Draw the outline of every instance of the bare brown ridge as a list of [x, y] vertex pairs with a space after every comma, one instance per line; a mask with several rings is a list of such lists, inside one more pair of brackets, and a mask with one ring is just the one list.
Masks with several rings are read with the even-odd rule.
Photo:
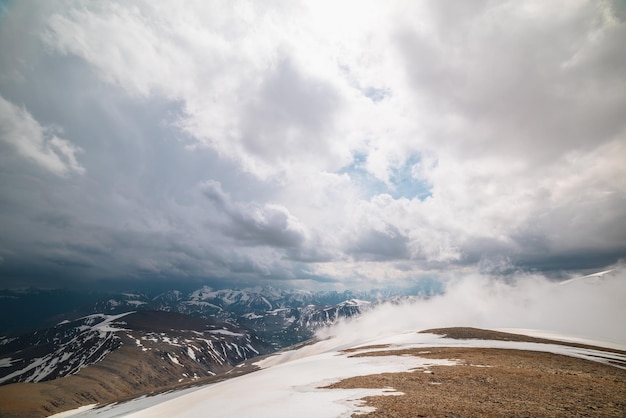
[[[376, 408], [374, 412], [356, 417], [580, 417], [588, 416], [607, 417], [626, 417], [626, 370], [609, 365], [563, 355], [532, 351], [509, 349], [455, 347], [424, 347], [409, 349], [379, 351], [380, 345], [376, 351], [367, 352], [368, 347], [363, 347], [353, 356], [375, 356], [408, 355], [436, 359], [454, 359], [460, 364], [456, 366], [434, 366], [404, 373], [388, 373], [350, 378], [326, 387], [330, 389], [381, 388], [391, 387], [405, 394], [401, 396], [374, 396], [364, 398], [365, 405]], [[459, 339], [476, 339], [557, 344], [624, 354], [624, 351], [508, 333], [471, 328], [445, 328], [421, 331]]]

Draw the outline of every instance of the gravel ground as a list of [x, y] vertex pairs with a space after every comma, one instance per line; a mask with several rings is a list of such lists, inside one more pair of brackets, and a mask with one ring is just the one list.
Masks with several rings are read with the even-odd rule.
[[[375, 407], [375, 411], [364, 416], [371, 417], [580, 417], [586, 416], [609, 417], [626, 417], [626, 370], [611, 366], [567, 356], [533, 351], [496, 349], [451, 347], [433, 347], [406, 350], [380, 351], [354, 354], [358, 356], [409, 355], [437, 359], [456, 359], [461, 364], [457, 366], [434, 366], [426, 370], [420, 369], [407, 373], [389, 373], [347, 379], [326, 388], [380, 388], [391, 387], [405, 394], [401, 396], [381, 396], [364, 398], [365, 405]], [[473, 333], [468, 327], [445, 331], [448, 337], [466, 338], [509, 339], [512, 334], [479, 331]], [[515, 341], [530, 341], [522, 336], [515, 336]]]

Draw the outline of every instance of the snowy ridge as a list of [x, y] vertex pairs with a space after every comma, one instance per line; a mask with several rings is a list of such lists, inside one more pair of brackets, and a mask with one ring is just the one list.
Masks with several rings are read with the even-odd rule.
[[345, 378], [373, 374], [416, 370], [426, 372], [433, 365], [454, 367], [458, 363], [454, 360], [435, 360], [413, 356], [391, 355], [368, 357], [351, 357], [356, 352], [347, 353], [342, 350], [351, 349], [360, 352], [389, 351], [428, 347], [474, 347], [540, 351], [576, 357], [608, 364], [612, 360], [626, 364], [626, 355], [566, 346], [557, 343], [551, 344], [490, 340], [456, 340], [433, 334], [418, 333], [414, 331], [384, 337], [350, 341], [336, 337], [266, 358], [256, 363], [262, 370], [226, 381], [199, 388], [147, 398], [138, 399], [125, 404], [108, 406], [101, 409], [78, 412], [75, 417], [102, 417], [127, 416], [135, 418], [152, 417], [192, 417], [209, 415], [213, 417], [251, 416], [260, 417], [347, 417], [354, 413], [372, 411], [362, 407], [359, 400], [366, 396], [383, 395], [402, 395], [391, 387], [373, 389], [319, 389]]

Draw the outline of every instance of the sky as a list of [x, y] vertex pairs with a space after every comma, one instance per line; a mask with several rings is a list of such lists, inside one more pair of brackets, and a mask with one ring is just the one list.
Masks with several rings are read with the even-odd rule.
[[602, 269], [626, 260], [626, 3], [622, 1], [323, 1], [105, 1], [0, 1], [0, 288], [31, 286], [60, 287], [108, 280], [245, 283], [340, 289], [410, 285], [426, 278], [471, 274], [502, 276], [531, 271], [558, 278]]

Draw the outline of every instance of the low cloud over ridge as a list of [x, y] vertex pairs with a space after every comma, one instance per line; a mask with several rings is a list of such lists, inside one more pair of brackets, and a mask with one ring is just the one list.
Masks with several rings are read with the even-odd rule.
[[345, 321], [333, 327], [319, 331], [320, 338], [332, 336], [347, 343], [351, 341], [365, 341], [383, 336], [443, 327], [509, 328], [545, 331], [568, 337], [590, 338], [612, 342], [626, 348], [626, 330], [616, 325], [626, 299], [626, 270], [622, 267], [600, 276], [577, 278], [562, 284], [557, 284], [540, 275], [516, 275], [505, 282], [493, 276], [476, 274], [459, 277], [449, 281], [443, 293], [427, 299], [397, 304], [385, 304], [355, 319]]

